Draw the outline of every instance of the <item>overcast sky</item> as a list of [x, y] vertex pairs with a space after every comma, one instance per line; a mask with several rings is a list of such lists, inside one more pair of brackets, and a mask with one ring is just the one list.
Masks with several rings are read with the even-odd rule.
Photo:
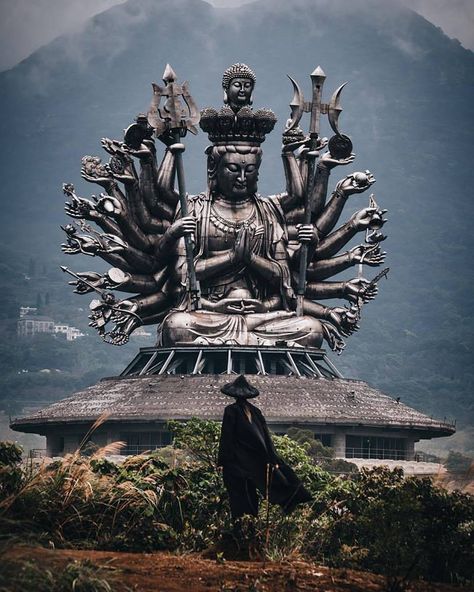
[[[125, 0], [0, 0], [0, 70], [10, 68], [39, 48], [69, 30], [79, 29], [89, 17]], [[448, 36], [458, 38], [465, 47], [474, 51], [474, 0], [400, 0], [436, 25], [441, 27]], [[242, 4], [255, 0], [207, 0], [212, 4], [222, 7]], [[394, 0], [379, 0], [382, 2]]]

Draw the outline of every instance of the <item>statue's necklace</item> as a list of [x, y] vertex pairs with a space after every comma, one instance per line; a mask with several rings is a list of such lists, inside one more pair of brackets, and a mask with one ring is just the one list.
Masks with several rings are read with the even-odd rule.
[[256, 209], [254, 205], [250, 215], [245, 219], [237, 221], [233, 221], [229, 219], [222, 217], [216, 210], [213, 205], [212, 207], [211, 205], [210, 220], [215, 227], [226, 233], [232, 233], [236, 235], [241, 228], [245, 226], [247, 227], [251, 225], [256, 218]]

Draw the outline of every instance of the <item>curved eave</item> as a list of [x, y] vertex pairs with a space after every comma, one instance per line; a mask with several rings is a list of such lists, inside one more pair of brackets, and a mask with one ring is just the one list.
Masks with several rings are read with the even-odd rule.
[[[63, 400], [49, 406], [28, 417], [15, 419], [11, 424], [12, 429], [19, 431], [43, 433], [58, 425], [90, 425], [99, 417], [104, 417], [109, 423], [150, 423], [165, 422], [170, 419], [186, 420], [195, 417], [210, 420], [221, 420], [225, 407], [233, 401], [219, 390], [229, 379], [229, 375], [163, 375], [134, 378], [115, 378], [100, 382]], [[439, 437], [453, 434], [455, 429], [453, 424], [436, 420], [392, 398], [362, 381], [347, 379], [302, 378], [282, 376], [248, 375], [249, 380], [261, 391], [257, 403], [270, 424], [318, 426], [332, 426], [413, 431], [428, 437]]]
[[[367, 420], [363, 422], [355, 421], [351, 418], [337, 418], [332, 419], [315, 417], [311, 419], [294, 417], [267, 417], [268, 425], [284, 424], [304, 426], [319, 426], [355, 428], [361, 428], [404, 431], [411, 432], [425, 438], [447, 437], [455, 433], [455, 429], [451, 424], [437, 423], [430, 424], [370, 421]], [[73, 417], [65, 419], [18, 419], [10, 424], [10, 428], [14, 431], [44, 435], [53, 427], [68, 426], [89, 427], [99, 418], [92, 417]], [[117, 417], [111, 416], [101, 425], [114, 424], [148, 424], [165, 423], [170, 420], [186, 421], [197, 415], [174, 414], [173, 416], [129, 416]], [[222, 416], [216, 416], [205, 417], [209, 420], [221, 421]]]

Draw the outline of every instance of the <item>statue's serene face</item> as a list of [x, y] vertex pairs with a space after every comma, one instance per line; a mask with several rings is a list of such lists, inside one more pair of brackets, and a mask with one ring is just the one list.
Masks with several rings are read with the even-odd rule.
[[217, 169], [217, 192], [230, 199], [242, 199], [257, 192], [257, 187], [260, 158], [258, 154], [243, 154], [227, 152], [220, 159]]
[[247, 78], [233, 78], [227, 90], [228, 103], [232, 106], [239, 107], [239, 108], [250, 104], [251, 97], [253, 89], [253, 82]]

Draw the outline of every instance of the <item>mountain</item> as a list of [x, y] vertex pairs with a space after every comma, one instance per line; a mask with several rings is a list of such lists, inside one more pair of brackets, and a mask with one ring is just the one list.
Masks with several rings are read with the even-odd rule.
[[[80, 158], [85, 154], [101, 154], [100, 137], [120, 138], [123, 129], [150, 104], [152, 81], [159, 82], [167, 61], [173, 66], [180, 80], [187, 79], [199, 107], [222, 104], [220, 81], [224, 68], [238, 60], [249, 64], [258, 75], [253, 105], [272, 107], [280, 122], [265, 144], [260, 187], [261, 193], [275, 193], [285, 187], [278, 148], [292, 93], [286, 74], [293, 76], [309, 95], [309, 74], [319, 63], [327, 73], [326, 98], [342, 81], [349, 81], [342, 98], [341, 129], [353, 139], [357, 157], [354, 170], [370, 169], [378, 178], [373, 190], [380, 205], [389, 209], [388, 239], [384, 244], [389, 254], [390, 280], [381, 284], [379, 298], [364, 309], [361, 331], [350, 339], [346, 351], [337, 363], [348, 375], [357, 376], [402, 397], [405, 402], [438, 415], [457, 416], [463, 425], [474, 423], [472, 341], [471, 255], [473, 251], [472, 154], [474, 54], [443, 34], [441, 30], [399, 3], [374, 0], [261, 0], [237, 8], [217, 9], [200, 0], [129, 0], [91, 19], [80, 32], [56, 39], [11, 70], [0, 74], [0, 127], [4, 150], [1, 165], [1, 241], [20, 252], [67, 264], [80, 271], [90, 267], [90, 261], [60, 257], [58, 248], [62, 238], [58, 225], [63, 222], [61, 183], [70, 180], [85, 197], [96, 189], [80, 181]], [[188, 191], [196, 192], [205, 188], [204, 134], [186, 139], [185, 161]], [[352, 198], [342, 218], [367, 204], [367, 195]], [[335, 170], [330, 182], [334, 183], [350, 170]]]

